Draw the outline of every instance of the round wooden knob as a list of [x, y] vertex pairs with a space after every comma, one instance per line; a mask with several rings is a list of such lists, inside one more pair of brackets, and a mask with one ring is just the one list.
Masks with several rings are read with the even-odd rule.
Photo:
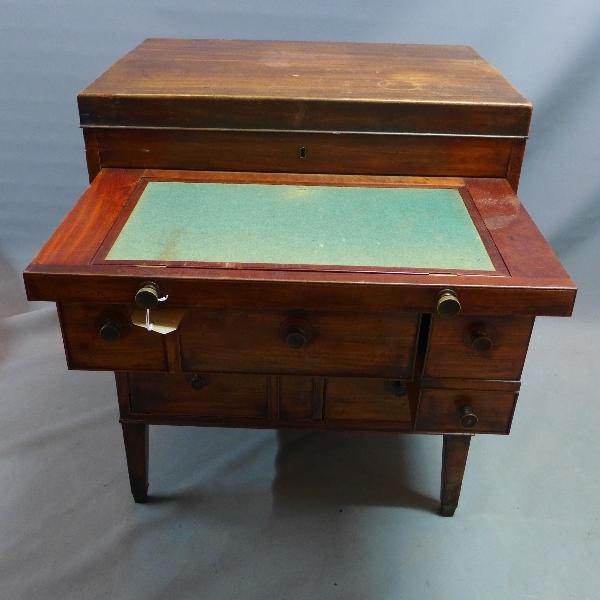
[[192, 388], [196, 390], [200, 390], [207, 386], [208, 382], [207, 378], [201, 375], [194, 375], [190, 380], [190, 384]]
[[493, 347], [493, 342], [492, 338], [484, 333], [482, 333], [473, 337], [471, 344], [471, 348], [476, 351], [480, 353], [484, 353], [490, 351]]
[[111, 320], [107, 320], [101, 325], [99, 333], [103, 340], [108, 341], [114, 341], [120, 338], [122, 334], [122, 326], [117, 322]]
[[443, 290], [438, 297], [437, 306], [437, 314], [444, 317], [452, 317], [458, 315], [461, 309], [461, 305], [455, 293], [450, 290]]
[[300, 348], [304, 346], [308, 343], [309, 339], [307, 332], [299, 326], [291, 326], [287, 328], [284, 334], [285, 341], [289, 347], [296, 349]]
[[471, 406], [465, 405], [460, 407], [459, 411], [460, 421], [462, 426], [466, 428], [471, 428], [477, 425], [478, 421], [478, 417], [474, 412]]
[[474, 351], [483, 354], [490, 352], [494, 347], [497, 337], [497, 333], [496, 329], [491, 323], [481, 322], [471, 322], [465, 326], [463, 337], [465, 345]]
[[157, 306], [160, 297], [160, 293], [157, 285], [152, 282], [145, 282], [135, 295], [135, 302], [137, 306], [143, 309], [151, 309]]

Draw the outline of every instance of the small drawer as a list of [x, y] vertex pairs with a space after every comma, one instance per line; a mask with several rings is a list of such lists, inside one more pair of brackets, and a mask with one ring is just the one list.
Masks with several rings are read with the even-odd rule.
[[352, 421], [357, 420], [394, 422], [398, 429], [411, 429], [411, 413], [406, 381], [396, 380], [338, 378], [328, 378], [326, 382], [325, 419], [331, 421]]
[[191, 309], [185, 316], [179, 329], [183, 367], [184, 371], [227, 371], [316, 375], [348, 375], [408, 378], [412, 376], [413, 363], [419, 319], [419, 315], [410, 313], [378, 313], [273, 311], [218, 309]]
[[320, 377], [294, 376], [278, 376], [277, 381], [277, 387], [279, 402], [278, 409], [279, 419], [284, 422], [321, 421], [323, 417], [323, 401], [324, 379]]
[[130, 317], [132, 308], [126, 305], [103, 305], [76, 303], [59, 304], [59, 315], [69, 367], [73, 369], [116, 370], [167, 370], [167, 364], [163, 335], [146, 331], [131, 324]]
[[468, 433], [494, 433], [505, 434], [509, 432], [517, 396], [517, 392], [505, 391], [424, 389], [421, 393], [416, 422], [416, 431]]
[[503, 317], [475, 316], [471, 317], [443, 318], [433, 317], [424, 372], [424, 377], [437, 378], [500, 379], [520, 380], [534, 321], [533, 317]]
[[130, 398], [132, 412], [159, 415], [172, 415], [227, 418], [267, 418], [269, 389], [268, 377], [255, 375], [221, 374], [172, 375], [156, 373], [131, 373], [130, 378]]

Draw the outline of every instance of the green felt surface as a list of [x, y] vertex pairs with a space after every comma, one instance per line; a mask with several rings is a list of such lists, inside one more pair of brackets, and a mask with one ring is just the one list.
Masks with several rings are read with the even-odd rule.
[[258, 263], [390, 267], [424, 269], [494, 270], [493, 265], [459, 193], [455, 189], [415, 188], [390, 188], [172, 182], [149, 182], [107, 256], [107, 260], [176, 262]]

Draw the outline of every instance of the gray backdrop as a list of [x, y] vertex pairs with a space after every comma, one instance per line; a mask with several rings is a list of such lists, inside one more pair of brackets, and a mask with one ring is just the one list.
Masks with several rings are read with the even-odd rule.
[[[306, 0], [117, 2], [2, 0], [0, 11], [0, 598], [276, 598], [299, 599], [493, 598], [598, 599], [600, 540], [598, 459], [599, 397], [592, 379], [598, 348], [597, 310], [600, 202], [600, 5], [596, 0], [554, 1], [338, 2]], [[574, 319], [538, 319], [511, 438], [478, 436], [472, 446], [461, 503], [454, 520], [435, 517], [441, 446], [439, 438], [354, 434], [277, 433], [268, 431], [156, 428], [151, 430], [151, 489], [159, 494], [155, 503], [136, 507], [130, 499], [111, 374], [67, 372], [53, 306], [25, 302], [19, 273], [86, 186], [82, 137], [77, 125], [76, 92], [145, 36], [293, 39], [470, 44], [500, 69], [535, 106], [520, 195], [581, 289]]]

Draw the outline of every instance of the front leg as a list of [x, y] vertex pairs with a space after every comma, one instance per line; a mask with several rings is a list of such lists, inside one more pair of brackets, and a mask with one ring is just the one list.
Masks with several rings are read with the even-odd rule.
[[123, 435], [125, 447], [131, 490], [135, 502], [139, 503], [143, 503], [147, 501], [148, 480], [148, 456], [149, 446], [148, 425], [137, 423], [122, 423]]
[[442, 466], [441, 481], [441, 492], [440, 496], [441, 500], [440, 515], [445, 516], [453, 516], [458, 504], [471, 438], [473, 436], [465, 435], [443, 435], [443, 442]]

